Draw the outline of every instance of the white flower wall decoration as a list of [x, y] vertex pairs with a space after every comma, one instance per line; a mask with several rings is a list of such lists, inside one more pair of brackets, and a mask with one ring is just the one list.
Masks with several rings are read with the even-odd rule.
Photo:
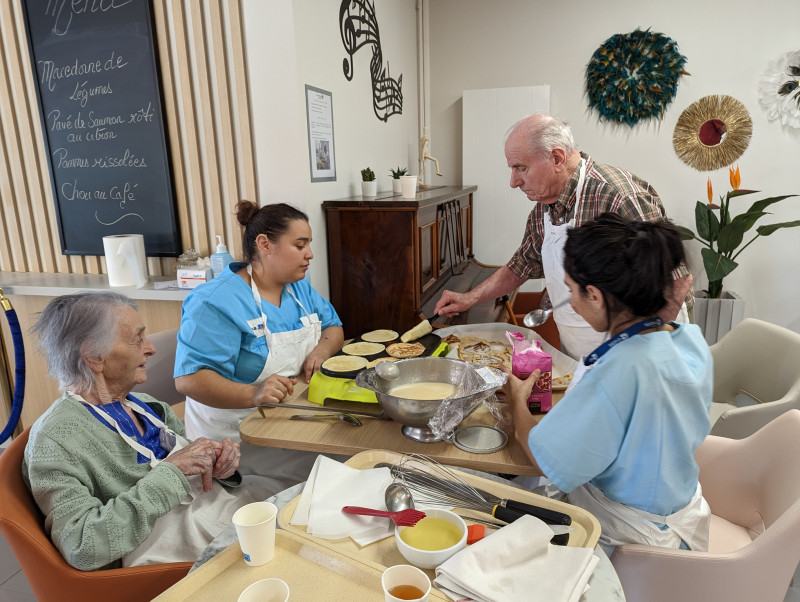
[[762, 76], [759, 83], [759, 97], [761, 105], [767, 110], [767, 116], [769, 120], [779, 119], [783, 125], [795, 128], [800, 128], [800, 50], [789, 52], [772, 63]]

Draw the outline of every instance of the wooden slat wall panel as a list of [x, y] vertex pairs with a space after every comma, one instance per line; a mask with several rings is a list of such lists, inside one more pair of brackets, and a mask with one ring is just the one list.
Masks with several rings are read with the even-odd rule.
[[[241, 233], [234, 216], [235, 203], [241, 198], [256, 200], [256, 178], [240, 0], [153, 0], [166, 124], [172, 162], [179, 230], [184, 248], [192, 247], [205, 256], [215, 251], [215, 234], [222, 235], [232, 254], [236, 257]], [[0, 124], [2, 139], [0, 143], [0, 271], [71, 273], [106, 273], [103, 256], [62, 256], [34, 84], [34, 79], [19, 0], [0, 0]], [[175, 261], [171, 258], [149, 258], [147, 267], [152, 275], [172, 274]]]

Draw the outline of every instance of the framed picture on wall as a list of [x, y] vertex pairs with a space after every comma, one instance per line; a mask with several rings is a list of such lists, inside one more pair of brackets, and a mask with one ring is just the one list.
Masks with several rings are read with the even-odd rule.
[[305, 84], [310, 163], [311, 182], [336, 181], [336, 171], [334, 145], [334, 132], [332, 106], [332, 96], [330, 92]]

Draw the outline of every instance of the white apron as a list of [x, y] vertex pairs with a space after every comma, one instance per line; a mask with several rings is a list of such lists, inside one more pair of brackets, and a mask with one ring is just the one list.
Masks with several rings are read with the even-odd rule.
[[[242, 487], [236, 488], [236, 494], [229, 492], [218, 481], [213, 481], [213, 489], [208, 492], [203, 492], [201, 475], [186, 476], [191, 488], [179, 505], [157, 519], [149, 536], [134, 550], [121, 559], [124, 567], [181, 561], [195, 561], [212, 540], [229, 525], [234, 512], [243, 505], [260, 498], [251, 495]], [[128, 400], [122, 400], [123, 404], [160, 429], [160, 438], [163, 447], [165, 438], [175, 442], [168, 456], [189, 444], [187, 440], [170, 429], [159, 419]], [[123, 432], [115, 420], [99, 406], [91, 405], [93, 409], [116, 430], [126, 443], [136, 451], [149, 458], [151, 467], [157, 466], [160, 462], [151, 450]], [[73, 394], [75, 398], [85, 403], [81, 397]]]
[[[187, 397], [184, 418], [187, 434], [192, 439], [203, 437], [219, 440], [228, 437], [241, 444], [241, 456], [239, 471], [242, 475], [252, 474], [265, 476], [278, 480], [282, 486], [273, 493], [291, 486], [306, 479], [316, 458], [316, 453], [270, 448], [240, 442], [239, 423], [253, 412], [254, 408], [228, 409], [214, 408]], [[296, 330], [272, 334], [267, 325], [267, 318], [262, 309], [262, 299], [252, 276], [252, 267], [247, 265], [254, 299], [261, 317], [247, 322], [250, 329], [259, 337], [265, 337], [268, 353], [264, 366], [260, 374], [252, 384], [258, 385], [274, 374], [285, 376], [294, 376], [300, 373], [306, 358], [318, 343], [321, 337], [321, 322], [316, 313], [310, 315], [288, 285], [285, 289], [306, 315], [301, 318], [302, 327]]]
[[[575, 226], [575, 217], [569, 222], [559, 226], [553, 225], [549, 215], [543, 218], [544, 228], [544, 236], [541, 250], [542, 262], [548, 294], [553, 306], [570, 297], [570, 292], [564, 281], [564, 249], [568, 229]], [[553, 317], [558, 327], [563, 352], [576, 359], [587, 354], [598, 346], [606, 337], [606, 333], [596, 331], [568, 305], [554, 310]], [[575, 215], [579, 210], [584, 187], [587, 166], [585, 159], [581, 159], [578, 182], [576, 188], [576, 196]]]
[[[710, 516], [710, 508], [702, 495], [702, 490], [699, 482], [691, 501], [682, 509], [670, 515], [664, 516], [654, 514], [608, 499], [598, 488], [587, 482], [567, 495], [568, 502], [591, 512], [603, 526], [599, 542], [610, 556], [616, 546], [628, 543], [635, 543], [677, 549], [684, 542], [694, 551], [708, 551]], [[663, 531], [657, 524], [668, 525]]]

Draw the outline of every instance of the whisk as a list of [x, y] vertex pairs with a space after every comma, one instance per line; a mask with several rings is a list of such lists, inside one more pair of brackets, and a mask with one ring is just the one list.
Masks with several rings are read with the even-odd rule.
[[550, 524], [571, 525], [571, 517], [564, 513], [512, 500], [502, 499], [483, 490], [478, 489], [469, 484], [455, 471], [422, 454], [406, 454], [398, 463], [391, 466], [392, 477], [402, 483], [413, 492], [414, 500], [421, 505], [444, 507], [455, 507], [487, 513], [507, 523], [512, 522], [524, 514], [530, 514]]

